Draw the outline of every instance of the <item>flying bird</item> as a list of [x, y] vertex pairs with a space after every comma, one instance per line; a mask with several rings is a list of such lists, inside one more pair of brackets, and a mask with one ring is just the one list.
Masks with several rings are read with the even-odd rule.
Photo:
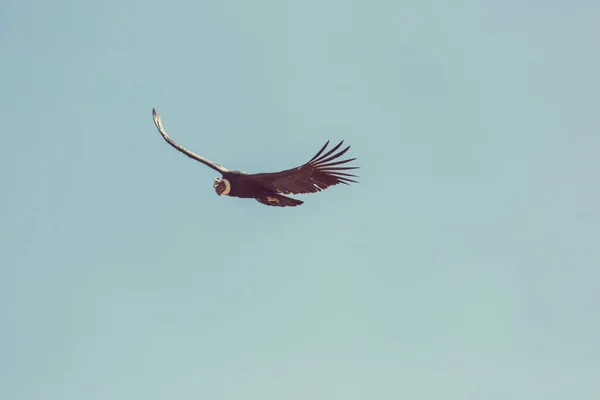
[[253, 198], [264, 205], [280, 207], [291, 207], [300, 205], [304, 202], [284, 195], [287, 194], [300, 194], [315, 193], [340, 183], [347, 185], [351, 182], [358, 183], [350, 178], [358, 176], [343, 172], [361, 167], [339, 166], [357, 159], [353, 158], [339, 161], [334, 161], [347, 152], [350, 146], [336, 152], [343, 145], [343, 140], [324, 154], [323, 153], [329, 144], [328, 140], [314, 157], [304, 164], [297, 167], [277, 172], [250, 174], [235, 170], [229, 170], [222, 166], [185, 148], [170, 138], [163, 127], [160, 115], [153, 109], [152, 113], [154, 122], [159, 132], [167, 143], [185, 155], [221, 173], [221, 177], [214, 180], [213, 187], [218, 196], [229, 196], [241, 198]]

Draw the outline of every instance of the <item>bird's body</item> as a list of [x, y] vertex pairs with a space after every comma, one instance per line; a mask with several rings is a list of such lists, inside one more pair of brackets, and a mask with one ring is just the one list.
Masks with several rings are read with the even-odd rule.
[[303, 203], [302, 201], [283, 196], [273, 190], [265, 188], [258, 179], [252, 179], [252, 175], [244, 173], [240, 171], [228, 171], [223, 173], [223, 177], [216, 180], [216, 186], [222, 181], [225, 188], [221, 195], [225, 195], [233, 197], [244, 198], [253, 198], [264, 204], [272, 206], [295, 206]]
[[340, 171], [355, 169], [360, 167], [340, 167], [339, 165], [355, 160], [355, 158], [341, 161], [333, 161], [345, 153], [350, 146], [336, 153], [343, 141], [321, 156], [329, 143], [328, 141], [315, 156], [308, 162], [298, 167], [278, 172], [268, 173], [249, 174], [235, 170], [229, 170], [224, 167], [186, 149], [172, 140], [162, 126], [160, 116], [153, 108], [153, 118], [156, 126], [163, 138], [173, 147], [187, 156], [200, 162], [221, 173], [222, 177], [214, 180], [213, 188], [219, 196], [224, 195], [241, 198], [253, 198], [264, 205], [284, 207], [303, 205], [302, 201], [285, 196], [284, 194], [295, 194], [314, 193], [340, 183], [357, 182], [349, 178], [356, 176]]

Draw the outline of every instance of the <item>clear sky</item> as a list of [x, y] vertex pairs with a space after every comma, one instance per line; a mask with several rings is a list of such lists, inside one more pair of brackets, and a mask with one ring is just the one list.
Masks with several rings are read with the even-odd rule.
[[[272, 0], [178, 1], [43, 1], [0, 0], [0, 114], [5, 128], [0, 136], [0, 394], [2, 400], [254, 399], [259, 400], [472, 399], [477, 400], [600, 399], [600, 51], [600, 3], [596, 1], [485, 0], [427, 1]], [[229, 168], [252, 172], [278, 171], [306, 162], [328, 139], [353, 145], [348, 154], [358, 159], [360, 183], [299, 197], [306, 202], [298, 208], [271, 208], [252, 200], [217, 197], [211, 186], [216, 172], [177, 153], [158, 136], [150, 115], [153, 106], [161, 113], [166, 130], [183, 145]]]

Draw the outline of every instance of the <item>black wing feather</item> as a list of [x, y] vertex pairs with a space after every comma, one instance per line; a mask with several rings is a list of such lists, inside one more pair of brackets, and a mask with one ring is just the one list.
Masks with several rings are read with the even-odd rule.
[[357, 159], [355, 158], [338, 161], [334, 161], [349, 150], [350, 146], [336, 153], [343, 143], [343, 140], [326, 153], [322, 155], [329, 143], [329, 140], [326, 143], [312, 159], [306, 163], [298, 167], [278, 172], [271, 173], [249, 174], [248, 178], [258, 181], [264, 187], [285, 194], [301, 194], [318, 192], [337, 184], [349, 184], [349, 182], [358, 183], [358, 182], [348, 177], [356, 177], [356, 175], [340, 172], [360, 168], [353, 166], [335, 167]]

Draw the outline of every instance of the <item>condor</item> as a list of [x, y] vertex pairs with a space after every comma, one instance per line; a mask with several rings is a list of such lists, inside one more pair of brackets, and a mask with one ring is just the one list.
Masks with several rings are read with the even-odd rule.
[[355, 158], [338, 161], [334, 161], [347, 152], [350, 146], [336, 152], [342, 146], [342, 141], [324, 154], [322, 154], [328, 146], [329, 140], [310, 161], [298, 167], [278, 172], [249, 174], [236, 170], [230, 170], [208, 159], [198, 155], [180, 145], [170, 138], [163, 127], [160, 115], [153, 109], [152, 113], [155, 125], [165, 141], [173, 147], [187, 156], [221, 173], [222, 177], [214, 180], [213, 188], [219, 196], [224, 195], [242, 198], [253, 198], [264, 205], [281, 207], [298, 206], [304, 202], [284, 195], [285, 194], [298, 194], [315, 193], [337, 184], [342, 183], [347, 185], [351, 182], [358, 183], [350, 178], [358, 176], [341, 171], [356, 169], [360, 167], [340, 166], [356, 159]]

